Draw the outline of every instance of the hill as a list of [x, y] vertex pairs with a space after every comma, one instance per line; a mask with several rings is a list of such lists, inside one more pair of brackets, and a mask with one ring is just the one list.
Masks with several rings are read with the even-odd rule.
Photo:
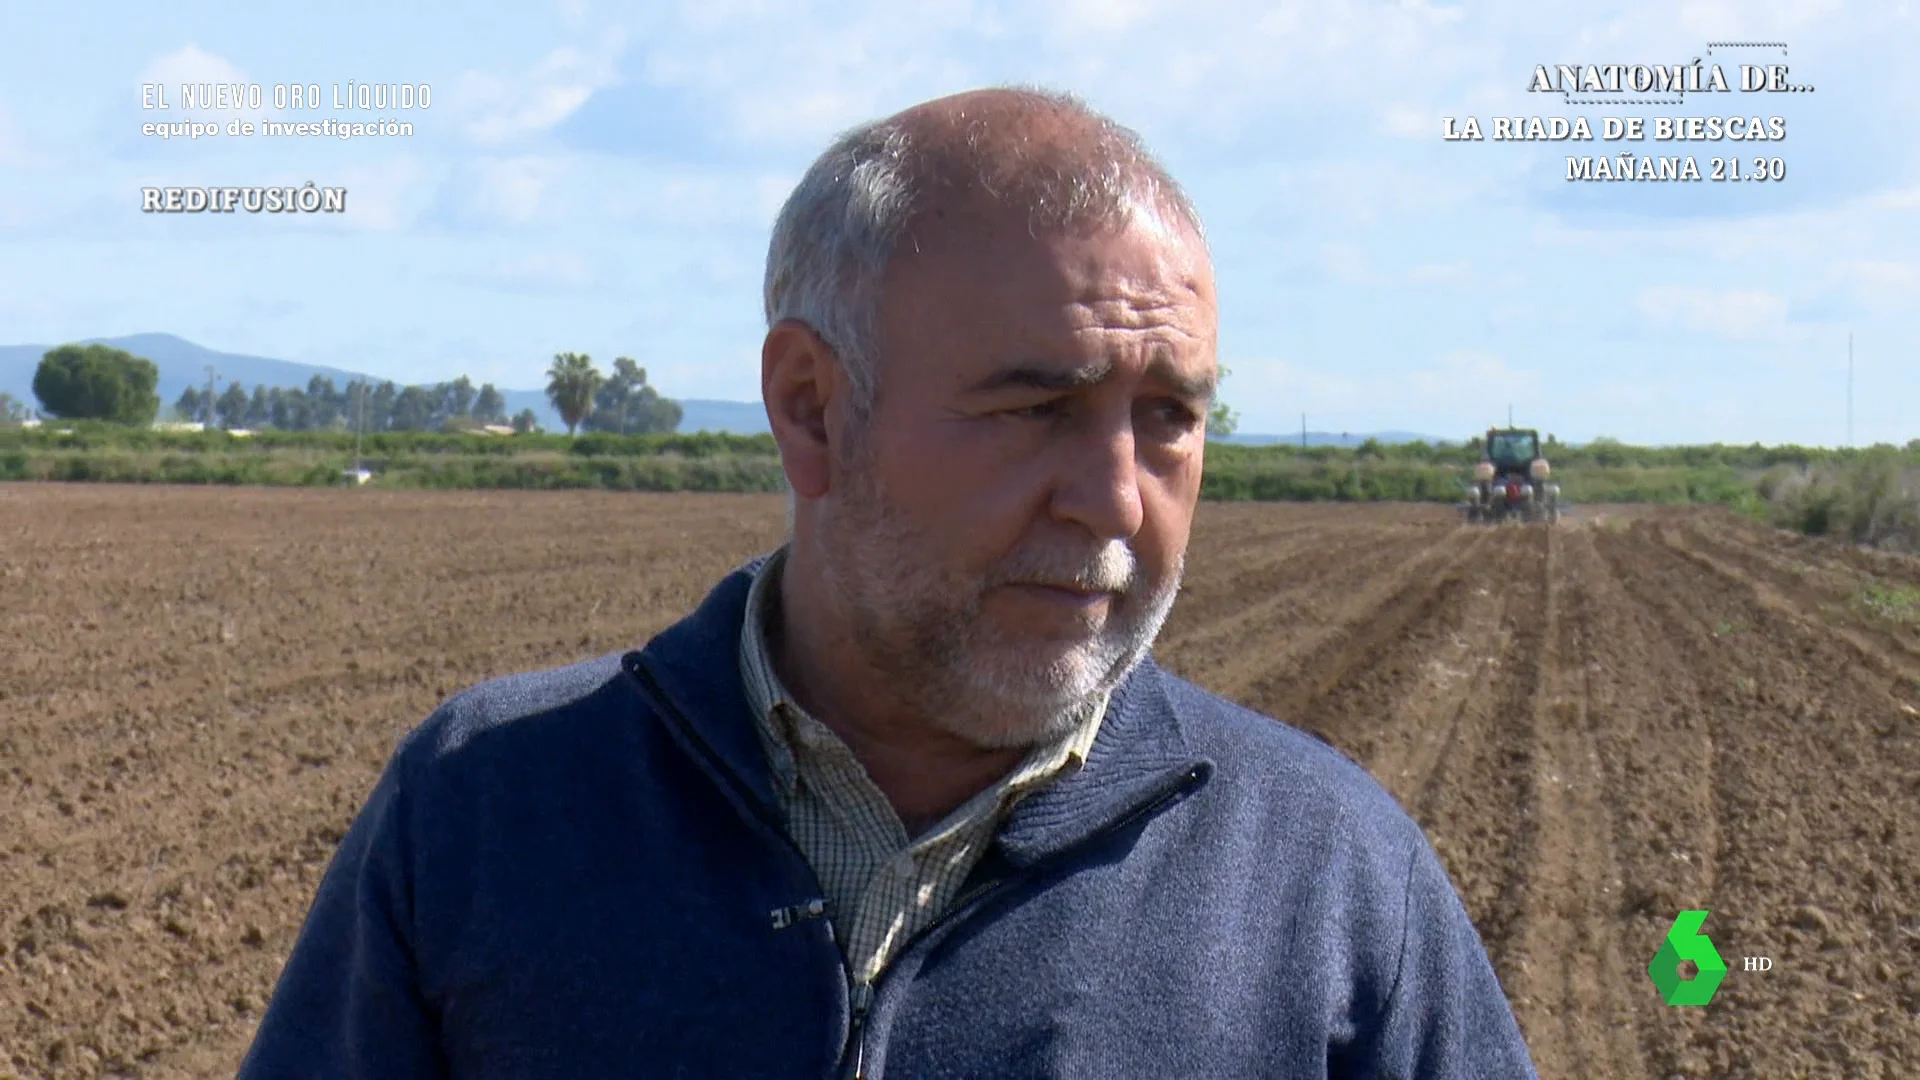
[[[221, 387], [234, 380], [249, 388], [259, 384], [280, 387], [304, 386], [315, 375], [333, 379], [338, 385], [357, 378], [378, 378], [339, 369], [216, 351], [168, 334], [149, 333], [121, 337], [86, 339], [78, 344], [102, 344], [121, 349], [153, 361], [159, 370], [158, 391], [163, 407], [175, 401], [188, 386], [204, 386], [206, 366], [211, 365], [217, 371]], [[0, 346], [0, 390], [33, 404], [32, 380], [43, 355], [55, 346], [51, 344]]]
[[[1398, 431], [1366, 432], [1359, 433], [1310, 431], [1304, 435], [1304, 445], [1311, 447], [1319, 446], [1358, 447], [1370, 438], [1381, 444], [1401, 444], [1415, 442], [1434, 443], [1438, 442], [1457, 443], [1461, 437], [1447, 439], [1437, 436]], [[1284, 444], [1302, 446], [1303, 436], [1297, 433], [1283, 434], [1237, 433], [1217, 440], [1225, 443], [1254, 446]]]
[[[218, 388], [236, 380], [244, 386], [303, 387], [315, 376], [330, 378], [340, 387], [353, 380], [386, 381], [389, 376], [214, 350], [170, 334], [148, 333], [112, 338], [89, 338], [79, 344], [100, 343], [152, 360], [159, 369], [158, 391], [163, 407], [175, 401], [188, 386], [204, 386], [207, 366], [215, 368]], [[704, 431], [755, 434], [770, 430], [761, 403], [706, 399], [677, 399], [685, 411], [679, 430], [685, 433]], [[52, 344], [0, 345], [0, 391], [33, 405], [32, 380], [39, 363]], [[564, 425], [541, 389], [501, 389], [509, 416], [530, 408], [548, 430], [564, 430]]]

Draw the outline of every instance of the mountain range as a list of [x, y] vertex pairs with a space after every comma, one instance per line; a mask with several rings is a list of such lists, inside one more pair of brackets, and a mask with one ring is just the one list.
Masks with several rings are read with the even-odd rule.
[[[214, 350], [166, 333], [145, 333], [113, 338], [89, 338], [77, 344], [103, 344], [151, 360], [159, 370], [157, 389], [163, 408], [174, 403], [189, 386], [205, 386], [207, 367], [215, 369], [217, 392], [230, 382], [238, 382], [251, 391], [254, 386], [303, 387], [315, 376], [330, 378], [339, 388], [354, 380], [386, 381], [386, 376]], [[680, 432], [708, 431], [747, 434], [767, 433], [769, 426], [762, 402], [675, 398], [684, 409]], [[32, 407], [37, 404], [31, 385], [40, 361], [52, 344], [0, 345], [0, 390]], [[1400, 431], [1348, 433], [1308, 431], [1303, 440], [1309, 446], [1356, 446], [1370, 438], [1384, 444], [1417, 441], [1436, 441], [1435, 437]], [[531, 408], [541, 425], [551, 431], [564, 430], [564, 425], [541, 389], [501, 389], [509, 416]], [[1247, 434], [1228, 435], [1223, 441], [1251, 445], [1301, 442], [1301, 434]]]

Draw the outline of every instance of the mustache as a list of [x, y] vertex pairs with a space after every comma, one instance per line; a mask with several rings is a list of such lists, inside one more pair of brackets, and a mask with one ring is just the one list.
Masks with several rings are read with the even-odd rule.
[[1032, 548], [1019, 551], [1002, 562], [990, 579], [989, 585], [1019, 584], [1038, 585], [1092, 591], [1131, 592], [1139, 582], [1139, 560], [1127, 543], [1115, 538], [1094, 551]]

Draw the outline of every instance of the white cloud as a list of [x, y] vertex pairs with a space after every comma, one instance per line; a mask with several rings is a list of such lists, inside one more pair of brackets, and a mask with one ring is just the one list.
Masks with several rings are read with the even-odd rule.
[[598, 283], [598, 275], [586, 259], [576, 253], [560, 251], [556, 252], [539, 252], [495, 262], [481, 278], [484, 282], [508, 287], [546, 291], [578, 291], [590, 289]]
[[759, 179], [756, 186], [754, 206], [769, 223], [774, 219], [790, 197], [798, 181], [796, 177], [782, 176], [764, 176]]
[[1729, 39], [1744, 40], [1764, 36], [1772, 39], [1821, 21], [1839, 12], [1842, 7], [1840, 0], [1690, 0], [1678, 5], [1673, 17], [1680, 27], [1705, 39], [1724, 40]]
[[515, 224], [523, 224], [541, 217], [548, 192], [568, 170], [564, 161], [550, 157], [523, 155], [518, 157], [481, 159], [471, 164], [471, 182], [466, 185], [464, 209], [480, 217]]
[[1636, 308], [1655, 324], [1737, 340], [1751, 340], [1777, 337], [1785, 330], [1788, 304], [1784, 295], [1762, 290], [1719, 290], [1689, 286], [1661, 286], [1642, 291], [1636, 299]]
[[1355, 157], [1314, 161], [1282, 169], [1274, 184], [1271, 197], [1304, 219], [1319, 224], [1335, 224], [1342, 229], [1365, 228], [1400, 217], [1430, 217], [1448, 209], [1470, 204], [1488, 192], [1502, 166], [1492, 155], [1482, 155], [1480, 161], [1440, 173], [1409, 173], [1382, 160]]
[[[1423, 141], [1438, 143], [1442, 115], [1521, 115], [1542, 111], [1540, 96], [1524, 92], [1534, 63], [1688, 60], [1709, 38], [1676, 27], [1667, 9], [1609, 17], [1567, 0], [1475, 6], [1369, 0], [1126, 0], [1122, 4], [1084, 0], [1025, 8], [953, 0], [906, 6], [872, 0], [826, 5], [793, 0], [684, 0], [652, 9], [632, 23], [638, 62], [627, 66], [631, 77], [698, 96], [724, 117], [720, 134], [761, 148], [816, 147], [836, 130], [921, 100], [990, 82], [1036, 80], [1076, 90], [1160, 144], [1255, 145], [1267, 159], [1293, 162], [1323, 157], [1333, 145], [1401, 191], [1438, 188], [1451, 204], [1484, 190], [1489, 176], [1517, 191], [1512, 167], [1525, 156], [1480, 145], [1437, 168], [1422, 162], [1412, 174], [1393, 150], [1374, 154], [1366, 141], [1385, 137], [1415, 152]], [[1839, 20], [1818, 17], [1822, 0], [1770, 0], [1738, 21], [1755, 33], [1826, 32]], [[804, 72], [804, 78], [768, 78], [769, 72]]]
[[1416, 265], [1407, 271], [1407, 279], [1412, 282], [1427, 284], [1454, 285], [1463, 285], [1473, 280], [1473, 267], [1467, 262], [1448, 262]]
[[1920, 209], [1920, 185], [1912, 188], [1891, 190], [1873, 197], [1869, 202], [1874, 208], [1899, 210]]
[[1420, 140], [1436, 138], [1443, 129], [1440, 112], [1431, 108], [1398, 103], [1388, 107], [1381, 116], [1381, 131], [1397, 137]]
[[595, 92], [618, 82], [616, 62], [624, 49], [624, 35], [617, 31], [609, 33], [589, 51], [568, 47], [557, 48], [531, 70], [510, 78], [474, 71], [464, 72], [457, 81], [453, 99], [455, 112], [465, 119], [464, 130], [477, 144], [496, 146], [550, 130], [578, 110]]
[[[274, 109], [272, 86], [260, 86], [259, 108], [249, 108], [247, 89], [255, 82], [245, 71], [224, 57], [207, 52], [192, 42], [181, 48], [152, 60], [142, 73], [135, 88], [137, 108], [145, 102], [143, 87], [149, 83], [159, 83], [168, 108], [166, 112], [141, 110], [143, 120], [229, 119], [243, 116], [280, 118], [291, 112], [299, 112], [299, 119], [310, 119], [306, 110]], [[227, 98], [230, 107], [218, 108], [196, 103], [189, 109], [182, 84], [193, 84], [198, 95], [215, 94], [214, 101], [223, 100], [218, 95], [220, 87], [234, 87]]]
[[1436, 366], [1414, 372], [1407, 382], [1420, 399], [1428, 401], [1466, 400], [1481, 401], [1489, 388], [1496, 388], [1509, 400], [1530, 398], [1539, 388], [1540, 379], [1537, 371], [1509, 369], [1504, 359], [1495, 354], [1479, 350], [1456, 350], [1440, 357]]
[[1898, 250], [1913, 233], [1914, 219], [1900, 212], [1920, 208], [1920, 186], [1897, 187], [1839, 202], [1732, 219], [1674, 217], [1623, 222], [1603, 219], [1585, 223], [1562, 216], [1538, 219], [1531, 231], [1532, 243], [1540, 250], [1591, 255], [1633, 250], [1643, 257], [1684, 255], [1706, 265], [1818, 264], [1844, 254]]
[[1062, 0], [1052, 8], [1060, 22], [1080, 32], [1095, 35], [1123, 33], [1149, 19], [1164, 12], [1169, 5], [1158, 0]]
[[[1243, 400], [1241, 405], [1254, 400], [1285, 403], [1285, 408], [1313, 410], [1334, 408], [1356, 403], [1363, 397], [1364, 387], [1361, 381], [1308, 366], [1273, 358], [1230, 359], [1226, 364], [1233, 370], [1230, 378], [1231, 394]], [[1226, 398], [1229, 393], [1227, 384], [1223, 383], [1222, 394]]]
[[[389, 159], [329, 167], [320, 181], [310, 171], [279, 166], [248, 178], [262, 186], [299, 188], [312, 181], [325, 188], [342, 187], [346, 189], [345, 212], [252, 214], [237, 210], [231, 217], [263, 230], [338, 231], [396, 233], [415, 225], [434, 205], [447, 169], [412, 154], [403, 154]], [[195, 215], [171, 216], [178, 227], [196, 235], [202, 228]]]
[[706, 246], [714, 246], [715, 230], [751, 230], [756, 244], [764, 244], [766, 230], [798, 177], [787, 173], [758, 173], [737, 169], [665, 166], [629, 161], [596, 172], [579, 190], [569, 189], [570, 201], [587, 208], [596, 220], [608, 223], [706, 231]]
[[1664, 393], [1658, 388], [1645, 382], [1609, 382], [1590, 387], [1581, 394], [1581, 401], [1589, 407], [1609, 406], [1624, 412], [1633, 412], [1651, 409], [1663, 403]]
[[1863, 305], [1872, 310], [1893, 313], [1909, 312], [1920, 307], [1920, 267], [1912, 263], [1883, 259], [1861, 259], [1844, 264], [1838, 268], [1839, 275]]
[[36, 157], [30, 150], [24, 130], [5, 105], [0, 105], [0, 167], [13, 168], [24, 168], [34, 163]]
[[[273, 86], [264, 84], [259, 87], [259, 108], [249, 107], [254, 78], [229, 59], [206, 51], [192, 43], [152, 60], [142, 72], [135, 88], [137, 109], [145, 102], [144, 85], [157, 82], [169, 108], [165, 111], [140, 109], [142, 121], [226, 120], [238, 117], [309, 121], [325, 114], [306, 108], [275, 108]], [[196, 95], [214, 95], [212, 101], [219, 102], [220, 87], [233, 87], [226, 98], [230, 106], [221, 109], [197, 103], [188, 109], [182, 84], [193, 84]], [[323, 101], [331, 101], [322, 89]]]
[[1323, 265], [1336, 280], [1353, 284], [1366, 283], [1372, 279], [1365, 251], [1357, 245], [1346, 242], [1329, 242], [1321, 244], [1321, 260]]
[[399, 230], [413, 224], [431, 205], [435, 189], [429, 170], [416, 158], [407, 156], [373, 164], [345, 167], [339, 173], [340, 185], [348, 189], [347, 213], [340, 217], [342, 223], [355, 228], [377, 231]]
[[[184, 83], [245, 84], [252, 82], [245, 73], [225, 58], [205, 51], [192, 42], [181, 48], [152, 60], [141, 74], [138, 83], [159, 83], [167, 86], [169, 95], [177, 95], [179, 85]], [[170, 104], [176, 109], [182, 104], [170, 97]]]
[[1382, 427], [1406, 427], [1411, 430], [1432, 429], [1439, 415], [1475, 415], [1494, 402], [1531, 410], [1538, 401], [1542, 379], [1537, 371], [1511, 368], [1501, 356], [1480, 350], [1457, 350], [1431, 359], [1411, 371], [1377, 371], [1349, 376], [1324, 365], [1305, 365], [1271, 357], [1226, 360], [1234, 376], [1223, 389], [1223, 398], [1243, 414], [1245, 430], [1284, 430], [1298, 426], [1299, 413], [1308, 413], [1308, 426], [1318, 430], [1376, 430]]
[[[1223, 286], [1252, 297], [1225, 338], [1257, 357], [1237, 361], [1228, 397], [1240, 410], [1270, 399], [1283, 430], [1306, 408], [1317, 426], [1408, 426], [1433, 407], [1476, 417], [1516, 389], [1580, 375], [1568, 335], [1654, 345], [1690, 359], [1753, 354], [1756, 334], [1845, 331], [1857, 316], [1863, 341], [1912, 339], [1920, 245], [1920, 158], [1856, 136], [1920, 106], [1914, 77], [1888, 61], [1920, 39], [1910, 18], [1850, 5], [1837, 16], [1825, 0], [1679, 0], [1668, 8], [1595, 9], [1560, 0], [1440, 7], [1414, 0], [1076, 0], [1067, 7], [956, 0], [902, 6], [875, 0], [553, 0], [486, 32], [526, 50], [456, 78], [467, 58], [433, 71], [436, 121], [415, 140], [254, 143], [238, 181], [346, 183], [349, 214], [295, 218], [294, 228], [405, 230], [433, 196], [490, 224], [539, 226], [500, 234], [454, 265], [493, 286], [552, 293], [597, 288], [625, 318], [633, 295], [701, 328], [695, 353], [744, 354], [767, 224], [806, 161], [835, 129], [930, 97], [989, 82], [1036, 80], [1076, 91], [1145, 134], [1196, 193], [1221, 239]], [[1686, 62], [1709, 41], [1732, 36], [1791, 40], [1794, 74], [1861, 100], [1857, 115], [1820, 117], [1840, 94], [1808, 99], [1807, 132], [1780, 201], [1800, 208], [1727, 220], [1712, 207], [1639, 217], [1595, 214], [1593, 202], [1532, 200], [1541, 146], [1442, 145], [1439, 117], [1562, 113], [1524, 90], [1534, 63]], [[80, 127], [13, 99], [25, 132], [0, 115], [0, 225], [126, 236], [125, 195], [140, 179], [121, 161], [75, 177], [113, 211], [82, 214], [60, 193], [34, 191], [12, 168], [24, 149], [81, 158], [60, 140]], [[623, 77], [658, 87], [622, 100], [665, 101], [715, 119], [633, 120], [642, 137], [590, 142], [616, 153], [552, 156], [542, 136], [601, 113], [599, 95]], [[222, 82], [266, 77], [190, 43], [148, 65], [150, 82]], [[444, 321], [465, 302], [458, 291], [429, 313], [404, 295], [390, 319]], [[1841, 176], [1882, 190], [1847, 203], [1830, 186]], [[492, 342], [501, 303], [464, 315]], [[258, 68], [266, 56], [223, 36], [217, 46]], [[132, 164], [163, 175], [178, 145]], [[430, 267], [443, 238], [424, 235], [415, 267]], [[1490, 343], [1503, 353], [1438, 356], [1446, 347]], [[1705, 289], [1640, 291], [1663, 280]], [[1626, 400], [1609, 414], [1654, 413]]]

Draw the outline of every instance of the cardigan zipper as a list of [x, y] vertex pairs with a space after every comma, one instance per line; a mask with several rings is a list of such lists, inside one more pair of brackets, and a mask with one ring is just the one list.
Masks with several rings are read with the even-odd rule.
[[[631, 665], [622, 665], [644, 685], [669, 719], [700, 748], [710, 764], [749, 807], [754, 822], [806, 866], [811, 867], [802, 849], [752, 795], [750, 787], [724, 760], [665, 692], [643, 660], [636, 657]], [[866, 1023], [877, 989], [875, 983], [853, 981], [843, 958], [839, 958], [849, 984], [849, 1023], [839, 1076], [844, 1080], [864, 1080], [864, 1049]], [[1060, 851], [1018, 873], [984, 882], [959, 897], [939, 918], [910, 937], [897, 955], [906, 954], [933, 933], [964, 916], [987, 895], [1072, 852]], [[1191, 789], [1201, 776], [1198, 768], [1189, 768], [1177, 781], [1151, 799], [1074, 845], [1076, 849], [1106, 836], [1160, 810]]]
[[[1112, 834], [1145, 817], [1155, 814], [1191, 789], [1201, 776], [1198, 768], [1189, 768], [1179, 779], [1149, 801], [1135, 808], [1075, 845], [1016, 873], [982, 882], [958, 897], [940, 917], [907, 939], [896, 956], [904, 956], [932, 934], [967, 915], [987, 896], [1070, 854], [1074, 850]], [[875, 984], [857, 983], [855, 987], [852, 1033], [842, 1080], [864, 1080], [864, 1023], [876, 992]], [[886, 981], [884, 971], [876, 983]]]
[[[754, 825], [774, 838], [776, 844], [790, 853], [810, 876], [815, 874], [804, 852], [785, 829], [752, 794], [750, 787], [700, 733], [661, 686], [643, 660], [636, 658], [633, 663], [622, 666], [644, 686], [666, 719], [699, 748], [709, 767], [734, 789]], [[865, 989], [865, 994], [850, 993], [850, 1011], [846, 1050], [841, 1057], [853, 1057], [853, 1069], [844, 1076], [859, 1076], [861, 1032], [872, 995], [870, 984], [853, 984], [851, 972], [836, 946], [836, 961], [843, 974], [843, 983]], [[774, 910], [770, 916], [776, 929], [789, 924], [798, 917], [823, 913], [813, 911], [815, 901], [804, 905]]]
[[872, 983], [862, 981], [853, 983], [850, 989], [851, 1016], [847, 1050], [843, 1057], [843, 1067], [841, 1074], [843, 1080], [864, 1080], [864, 1061], [865, 1021], [874, 997], [874, 987]]

